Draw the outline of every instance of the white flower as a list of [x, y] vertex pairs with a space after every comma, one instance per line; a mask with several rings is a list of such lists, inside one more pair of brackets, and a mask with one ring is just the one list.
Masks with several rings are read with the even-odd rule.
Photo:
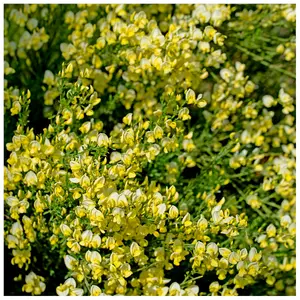
[[273, 105], [275, 104], [274, 98], [273, 97], [269, 95], [265, 95], [265, 97], [264, 95], [262, 99], [264, 106], [265, 106], [269, 108]]
[[64, 261], [66, 266], [69, 270], [73, 270], [75, 265], [76, 265], [77, 261], [76, 259], [69, 255], [67, 255], [64, 257]]

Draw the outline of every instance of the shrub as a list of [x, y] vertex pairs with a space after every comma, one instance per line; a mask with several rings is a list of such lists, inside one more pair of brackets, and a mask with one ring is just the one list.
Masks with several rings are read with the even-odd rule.
[[294, 295], [296, 274], [295, 244], [295, 80], [295, 5], [191, 5], [156, 4], [64, 5], [5, 5], [4, 85], [5, 135], [7, 159], [4, 169], [5, 229], [5, 243], [11, 251], [11, 263], [21, 269], [15, 276], [16, 293], [76, 295]]

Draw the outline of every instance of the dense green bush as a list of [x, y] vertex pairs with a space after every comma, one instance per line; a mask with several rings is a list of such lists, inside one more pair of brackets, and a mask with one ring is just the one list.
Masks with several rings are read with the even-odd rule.
[[295, 251], [295, 165], [295, 20], [295, 5], [191, 5], [155, 4], [65, 5], [27, 4], [5, 6], [4, 17], [4, 95], [6, 164], [4, 168], [4, 191], [5, 207], [4, 224], [7, 255], [15, 267], [13, 289], [15, 294], [27, 293], [37, 295], [295, 295], [296, 266]]

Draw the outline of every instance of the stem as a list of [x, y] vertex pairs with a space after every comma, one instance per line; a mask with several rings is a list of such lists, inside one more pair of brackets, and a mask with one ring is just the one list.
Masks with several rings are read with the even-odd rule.
[[195, 281], [195, 280], [203, 278], [203, 275], [202, 275], [188, 279], [187, 278], [179, 285], [182, 287], [183, 287], [190, 281]]
[[147, 265], [141, 268], [136, 270], [135, 272], [138, 272], [151, 267], [159, 263], [160, 262], [155, 262], [149, 265]]
[[229, 175], [229, 178], [237, 178], [253, 174], [254, 173], [256, 172], [254, 171], [251, 172], [235, 174], [231, 175]]
[[274, 203], [268, 202], [262, 202], [265, 204], [273, 207], [279, 209], [281, 209], [281, 206]]
[[275, 65], [273, 65], [264, 60], [264, 58], [256, 54], [251, 52], [247, 49], [239, 45], [235, 45], [237, 49], [238, 49], [243, 52], [251, 56], [257, 61], [258, 61], [262, 64], [268, 67], [284, 74], [293, 78], [294, 79], [296, 79], [296, 75], [293, 73], [283, 69]]

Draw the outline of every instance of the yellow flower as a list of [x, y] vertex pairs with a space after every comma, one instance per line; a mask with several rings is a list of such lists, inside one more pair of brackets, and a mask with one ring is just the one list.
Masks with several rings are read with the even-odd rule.
[[14, 101], [11, 110], [10, 108], [11, 114], [11, 115], [15, 115], [20, 113], [21, 109], [21, 105], [19, 101]]
[[256, 262], [260, 260], [261, 256], [261, 254], [259, 253], [257, 253], [257, 249], [253, 247], [252, 247], [249, 252], [249, 253], [248, 257], [250, 262]]
[[180, 296], [181, 294], [181, 290], [180, 285], [176, 282], [174, 282], [170, 285], [169, 290], [169, 295], [172, 296]]
[[191, 119], [191, 115], [190, 117], [188, 108], [185, 107], [183, 108], [179, 111], [178, 118], [184, 121], [190, 119]]
[[211, 256], [215, 256], [218, 252], [218, 247], [214, 242], [210, 242], [207, 246], [206, 248], [206, 252]]
[[36, 175], [33, 171], [29, 171], [25, 176], [24, 180], [25, 184], [27, 184], [29, 186], [33, 186], [37, 184], [38, 180]]
[[83, 246], [88, 247], [91, 241], [92, 241], [93, 235], [93, 234], [91, 230], [86, 230], [81, 234], [81, 238], [80, 245]]
[[88, 133], [90, 131], [91, 127], [91, 122], [86, 122], [82, 124], [82, 126], [78, 129], [83, 133]]
[[123, 119], [123, 123], [127, 125], [131, 125], [132, 121], [133, 114], [131, 113], [127, 114]]
[[47, 84], [49, 86], [54, 85], [54, 75], [50, 70], [46, 70], [44, 76], [43, 83]]
[[229, 255], [228, 259], [229, 263], [234, 264], [234, 265], [238, 263], [240, 260], [241, 259], [239, 254], [235, 252], [233, 252]]
[[186, 94], [186, 98], [187, 104], [194, 104], [196, 101], [196, 96], [195, 92], [191, 89], [187, 90]]
[[126, 278], [132, 275], [134, 273], [131, 270], [131, 266], [127, 263], [123, 264], [122, 264], [120, 268], [120, 270], [122, 274], [122, 276], [124, 276]]
[[102, 258], [100, 254], [96, 251], [90, 251], [88, 250], [85, 255], [85, 257], [86, 261], [91, 262], [93, 264], [100, 264], [102, 260]]
[[76, 259], [73, 257], [69, 255], [67, 255], [64, 257], [64, 261], [66, 266], [69, 270], [74, 270], [76, 267], [78, 263]]
[[287, 228], [292, 222], [290, 217], [289, 215], [285, 215], [281, 217], [280, 224], [283, 228]]
[[90, 288], [90, 296], [99, 296], [101, 294], [101, 290], [98, 286], [94, 285], [93, 284]]
[[246, 200], [247, 203], [254, 209], [259, 209], [261, 207], [261, 203], [256, 194], [252, 195], [249, 195]]
[[155, 139], [161, 139], [163, 137], [163, 133], [164, 133], [162, 128], [160, 126], [156, 125], [153, 132], [154, 132], [154, 135]]
[[227, 258], [228, 258], [231, 253], [231, 250], [226, 248], [219, 248], [219, 251], [222, 256], [222, 257]]
[[275, 237], [276, 235], [276, 227], [272, 224], [271, 224], [266, 228], [266, 232], [269, 238], [271, 237]]
[[220, 284], [216, 281], [214, 282], [212, 282], [209, 286], [209, 291], [212, 293], [217, 293], [221, 288]]
[[136, 242], [132, 242], [131, 246], [130, 247], [130, 252], [133, 257], [137, 257], [142, 254], [142, 251], [140, 247]]
[[169, 218], [174, 219], [176, 219], [178, 217], [179, 213], [179, 211], [177, 207], [173, 205], [172, 205], [169, 210]]
[[72, 231], [69, 226], [65, 224], [61, 224], [60, 227], [60, 229], [64, 236], [68, 237], [69, 236], [72, 234]]
[[100, 133], [98, 136], [97, 142], [99, 146], [106, 147], [108, 147], [109, 143], [109, 139], [107, 135], [104, 133]]

